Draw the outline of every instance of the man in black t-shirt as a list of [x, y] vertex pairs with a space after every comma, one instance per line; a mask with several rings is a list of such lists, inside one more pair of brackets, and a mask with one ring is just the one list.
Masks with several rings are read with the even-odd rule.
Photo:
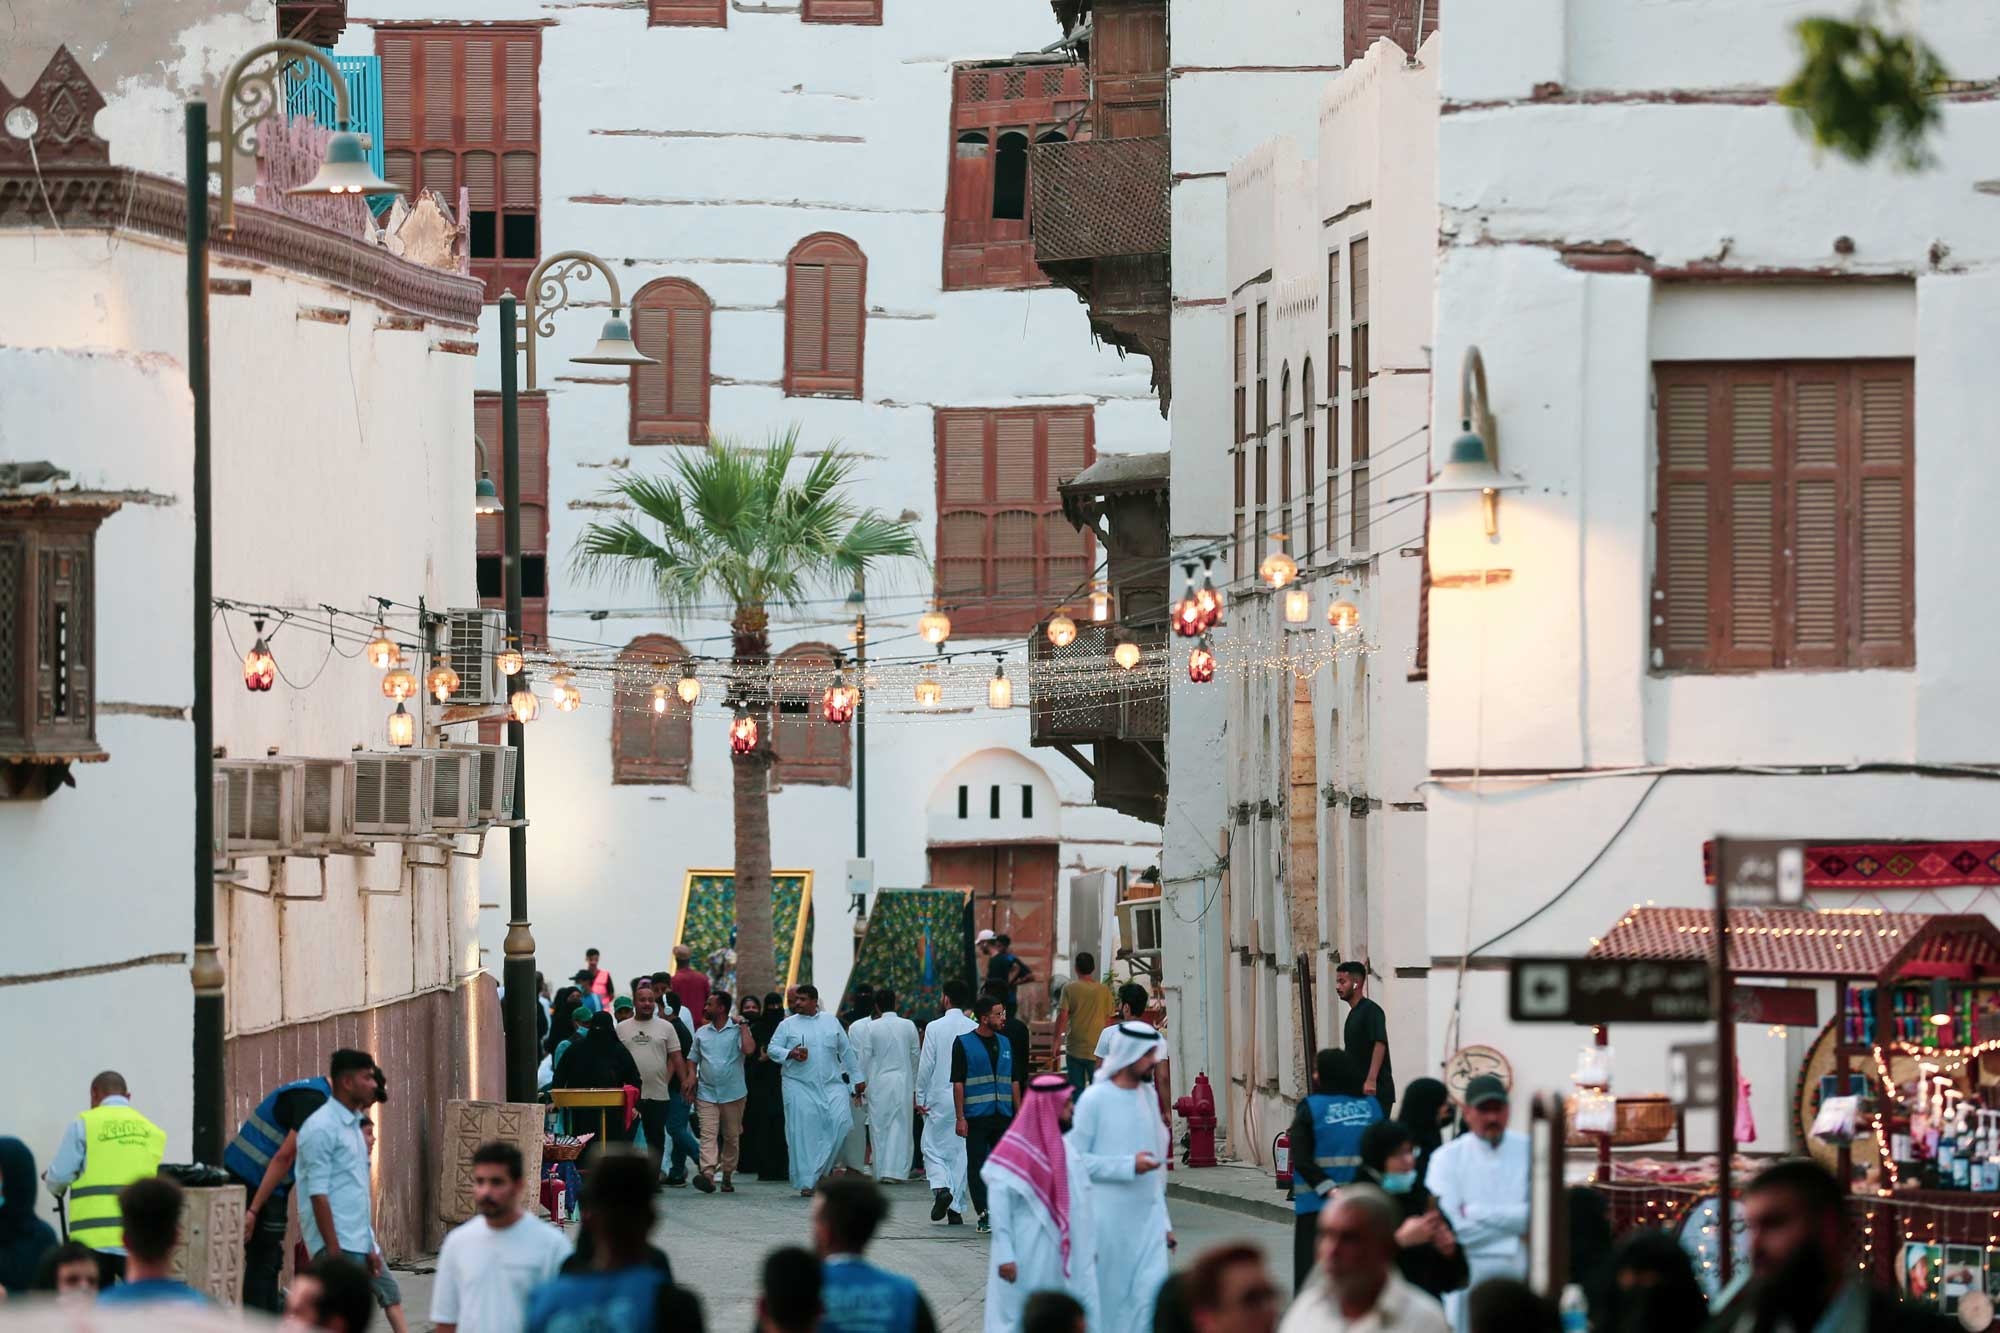
[[1335, 981], [1337, 994], [1350, 1007], [1343, 1031], [1343, 1047], [1363, 1070], [1363, 1093], [1376, 1099], [1385, 1117], [1392, 1113], [1395, 1096], [1395, 1086], [1389, 1049], [1385, 1010], [1365, 994], [1368, 977], [1366, 965], [1349, 959], [1338, 964]]

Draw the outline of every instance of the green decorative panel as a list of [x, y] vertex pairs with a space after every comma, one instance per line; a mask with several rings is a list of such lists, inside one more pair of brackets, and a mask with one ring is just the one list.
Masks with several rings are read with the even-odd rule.
[[[927, 888], [923, 889], [884, 889], [877, 894], [848, 982], [849, 994], [857, 985], [892, 986], [898, 994], [900, 1013], [921, 1023], [938, 1013], [943, 1000], [942, 985], [954, 977], [973, 981], [971, 890]], [[844, 995], [840, 1009], [845, 1012], [850, 1001]]]
[[[736, 920], [733, 872], [725, 870], [694, 870], [687, 874], [681, 918], [673, 944], [687, 944], [721, 988], [738, 995], [734, 967], [714, 956], [736, 948]], [[785, 986], [810, 983], [813, 929], [811, 906], [813, 871], [773, 871], [773, 912], [774, 974], [785, 979]]]

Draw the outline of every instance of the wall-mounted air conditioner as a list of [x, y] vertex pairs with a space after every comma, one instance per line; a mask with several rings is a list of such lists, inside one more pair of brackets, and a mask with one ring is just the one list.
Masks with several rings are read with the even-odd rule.
[[455, 832], [473, 828], [480, 823], [476, 800], [481, 756], [468, 749], [438, 749], [423, 751], [429, 758], [429, 810], [431, 828], [441, 832]]
[[1123, 900], [1117, 907], [1121, 953], [1140, 958], [1159, 958], [1162, 946], [1161, 897], [1154, 897]]
[[355, 830], [356, 762], [350, 759], [309, 758], [303, 759], [304, 771], [301, 786], [301, 844], [308, 848], [339, 848], [353, 843]]
[[459, 678], [459, 688], [446, 700], [449, 705], [493, 706], [507, 703], [509, 691], [507, 678], [497, 669], [496, 658], [505, 643], [505, 613], [499, 610], [479, 609], [457, 609], [446, 612], [445, 651], [449, 662]]
[[225, 807], [230, 852], [284, 854], [300, 846], [300, 801], [304, 767], [301, 761], [284, 758], [224, 759], [216, 761], [215, 768], [227, 781]]
[[454, 744], [446, 747], [447, 751], [470, 753], [478, 756], [478, 769], [474, 797], [474, 811], [479, 822], [487, 825], [511, 819], [513, 791], [518, 767], [519, 752], [510, 746], [496, 745]]
[[421, 836], [431, 832], [429, 801], [431, 787], [429, 752], [413, 751], [356, 752], [353, 757], [355, 772], [354, 832], [361, 836], [402, 837]]

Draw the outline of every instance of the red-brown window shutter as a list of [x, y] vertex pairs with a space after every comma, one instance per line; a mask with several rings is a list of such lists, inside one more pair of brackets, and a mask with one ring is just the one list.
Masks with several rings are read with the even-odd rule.
[[883, 20], [883, 0], [803, 0], [802, 22], [880, 25]]
[[[1083, 137], [1090, 128], [1083, 116], [1089, 105], [1087, 71], [1080, 65], [965, 66], [954, 70], [944, 280], [946, 290], [1046, 285], [1047, 279], [1034, 262], [1026, 199], [1032, 195], [1032, 182], [1009, 175], [1010, 187], [996, 200], [995, 179], [1009, 171], [1018, 172], [1027, 159], [1023, 155], [1034, 143]], [[1014, 181], [1023, 192], [1019, 201], [1011, 198]]]
[[649, 26], [702, 26], [727, 27], [728, 0], [650, 0]]
[[630, 388], [630, 438], [632, 443], [699, 442], [707, 438], [709, 415], [709, 363], [711, 304], [703, 290], [682, 279], [658, 279], [641, 288], [632, 301], [633, 335], [639, 349], [660, 364], [632, 368]]
[[[1438, 30], [1440, 0], [1345, 0], [1344, 31], [1345, 62], [1351, 64], [1360, 59], [1377, 39], [1387, 37], [1396, 42], [1406, 54], [1414, 54], [1422, 40]], [[1418, 9], [1422, 11], [1422, 35], [1417, 35]]]
[[825, 721], [821, 707], [822, 693], [834, 674], [836, 661], [833, 649], [824, 643], [804, 643], [786, 650], [775, 659], [778, 707], [773, 710], [771, 740], [774, 756], [774, 776], [779, 783], [846, 786], [850, 779], [849, 727]]
[[654, 712], [653, 686], [664, 683], [671, 687], [688, 655], [679, 643], [665, 635], [645, 635], [634, 640], [619, 654], [613, 701], [612, 744], [612, 782], [622, 784], [659, 784], [688, 782], [692, 750], [692, 709], [669, 687], [665, 713]]
[[794, 248], [788, 260], [786, 392], [787, 396], [861, 397], [866, 316], [866, 259], [856, 244], [844, 236], [825, 233], [806, 238]]

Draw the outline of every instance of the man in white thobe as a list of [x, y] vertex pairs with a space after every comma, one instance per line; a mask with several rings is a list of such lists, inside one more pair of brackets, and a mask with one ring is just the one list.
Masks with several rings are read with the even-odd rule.
[[1175, 1242], [1166, 1204], [1164, 1162], [1170, 1149], [1168, 1130], [1160, 1119], [1156, 1092], [1151, 1081], [1162, 1043], [1156, 1029], [1140, 1020], [1120, 1023], [1091, 1084], [1077, 1100], [1069, 1141], [1092, 1184], [1099, 1318], [1092, 1333], [1151, 1333], [1158, 1290], [1168, 1274], [1168, 1254]]
[[858, 1051], [867, 1089], [867, 1107], [872, 1140], [872, 1168], [875, 1179], [900, 1183], [908, 1177], [913, 1156], [912, 1127], [915, 1081], [921, 1052], [915, 1024], [895, 1012], [897, 1000], [894, 990], [883, 986], [874, 992], [877, 1015], [867, 1028], [867, 1044]]
[[1098, 1328], [1098, 1282], [1091, 1186], [1083, 1164], [1067, 1139], [1074, 1090], [1062, 1075], [1044, 1073], [1031, 1080], [1022, 1107], [982, 1168], [992, 1231], [983, 1333], [1013, 1333], [1020, 1328], [1027, 1297], [1038, 1291], [1063, 1291], [1085, 1308], [1085, 1328]]
[[807, 1197], [832, 1169], [851, 1124], [850, 1095], [866, 1088], [849, 1086], [848, 1078], [860, 1080], [846, 1034], [835, 1017], [820, 1010], [818, 992], [812, 985], [797, 986], [796, 1011], [779, 1024], [768, 1045], [769, 1056], [781, 1062], [785, 1126], [791, 1184]]
[[[867, 1172], [869, 1149], [869, 1115], [866, 1103], [857, 1095], [852, 1104], [850, 1126], [836, 1159], [837, 1167], [859, 1173]], [[851, 1018], [846, 1028], [854, 1068], [865, 1071], [870, 1031], [875, 1020], [873, 990], [865, 984], [857, 988], [855, 997], [859, 1015]]]
[[968, 985], [951, 980], [943, 985], [944, 1000], [940, 1015], [929, 1022], [924, 1033], [916, 1077], [916, 1105], [923, 1115], [922, 1146], [927, 1182], [933, 1193], [931, 1220], [961, 1222], [969, 1206], [966, 1141], [956, 1134], [954, 1100], [951, 1080], [952, 1050], [958, 1038], [978, 1025], [966, 1010], [971, 998]]
[[1451, 1225], [1469, 1264], [1470, 1280], [1466, 1287], [1447, 1296], [1446, 1308], [1455, 1328], [1464, 1333], [1469, 1325], [1465, 1293], [1490, 1277], [1524, 1277], [1527, 1269], [1526, 1242], [1530, 1209], [1530, 1145], [1526, 1135], [1507, 1132], [1510, 1112], [1507, 1087], [1496, 1075], [1480, 1075], [1468, 1081], [1464, 1101], [1468, 1131], [1435, 1151], [1429, 1159], [1425, 1182]]

